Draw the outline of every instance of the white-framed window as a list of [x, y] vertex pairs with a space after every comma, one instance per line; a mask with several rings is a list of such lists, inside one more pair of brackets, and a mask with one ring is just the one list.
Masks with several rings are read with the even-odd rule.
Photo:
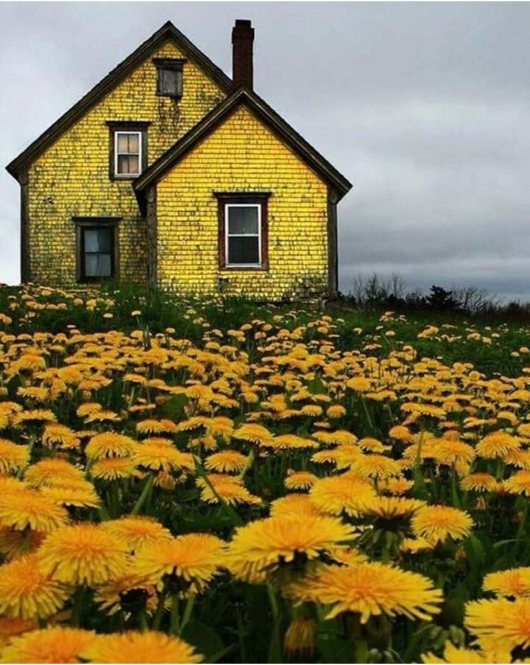
[[225, 262], [225, 267], [262, 267], [262, 205], [251, 203], [225, 203]]
[[114, 177], [132, 177], [139, 176], [141, 172], [143, 159], [142, 148], [142, 131], [128, 131], [116, 130], [114, 133]]

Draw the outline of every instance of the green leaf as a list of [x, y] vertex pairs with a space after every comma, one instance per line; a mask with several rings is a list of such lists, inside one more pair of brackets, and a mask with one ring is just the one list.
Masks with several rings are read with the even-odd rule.
[[207, 624], [197, 619], [193, 619], [187, 624], [182, 632], [182, 638], [191, 645], [195, 647], [199, 653], [205, 657], [205, 662], [213, 663], [224, 654], [227, 649], [216, 631]]

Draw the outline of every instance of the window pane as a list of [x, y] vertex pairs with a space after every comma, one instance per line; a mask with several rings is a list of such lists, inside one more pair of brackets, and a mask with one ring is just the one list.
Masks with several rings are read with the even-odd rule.
[[128, 141], [128, 147], [127, 152], [130, 153], [138, 154], [139, 152], [139, 135], [137, 134], [129, 134], [127, 135]]
[[112, 277], [111, 262], [111, 254], [87, 254], [85, 257], [85, 277]]
[[136, 155], [118, 155], [118, 168], [117, 170], [118, 174], [139, 174], [139, 157]]
[[102, 228], [100, 229], [86, 229], [84, 232], [85, 252], [103, 252], [110, 253], [112, 250], [112, 230], [108, 228]]
[[228, 234], [258, 234], [258, 206], [251, 206], [231, 207], [227, 207], [228, 215]]
[[160, 69], [158, 73], [159, 77], [159, 93], [174, 96], [179, 96], [181, 92], [181, 72], [174, 70], [168, 70]]
[[228, 264], [259, 264], [259, 240], [257, 236], [252, 237], [232, 237], [228, 238]]
[[117, 151], [120, 153], [127, 153], [128, 151], [128, 134], [118, 133], [117, 138]]

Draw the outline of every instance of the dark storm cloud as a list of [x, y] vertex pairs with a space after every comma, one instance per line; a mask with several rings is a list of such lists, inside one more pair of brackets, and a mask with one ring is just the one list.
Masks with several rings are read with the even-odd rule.
[[[412, 287], [428, 287], [432, 283], [479, 286], [508, 297], [530, 298], [530, 40], [530, 5], [523, 3], [0, 3], [0, 89], [4, 90], [0, 113], [0, 161], [5, 165], [168, 18], [224, 70], [231, 74], [230, 30], [235, 18], [251, 18], [256, 28], [255, 77], [257, 91], [355, 184], [339, 208], [341, 288], [347, 291], [357, 274], [400, 272]], [[18, 281], [18, 186], [7, 174], [0, 175], [0, 280]]]

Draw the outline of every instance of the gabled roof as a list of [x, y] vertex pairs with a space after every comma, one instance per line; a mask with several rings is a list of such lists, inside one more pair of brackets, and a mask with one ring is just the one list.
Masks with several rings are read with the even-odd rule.
[[49, 146], [128, 75], [139, 64], [169, 38], [173, 40], [177, 46], [188, 58], [194, 62], [217, 83], [222, 90], [228, 93], [232, 90], [232, 80], [219, 68], [182, 33], [175, 27], [171, 21], [167, 22], [115, 68], [82, 98], [43, 133], [6, 167], [7, 171], [14, 177], [18, 179], [19, 172], [33, 161]]
[[239, 88], [213, 109], [200, 121], [164, 153], [135, 180], [133, 185], [141, 206], [143, 202], [142, 193], [151, 185], [156, 182], [170, 169], [174, 166], [201, 141], [217, 128], [238, 106], [243, 105], [248, 108], [261, 120], [312, 169], [337, 192], [339, 200], [351, 189], [352, 184], [337, 170], [278, 114], [255, 93], [245, 88]]

